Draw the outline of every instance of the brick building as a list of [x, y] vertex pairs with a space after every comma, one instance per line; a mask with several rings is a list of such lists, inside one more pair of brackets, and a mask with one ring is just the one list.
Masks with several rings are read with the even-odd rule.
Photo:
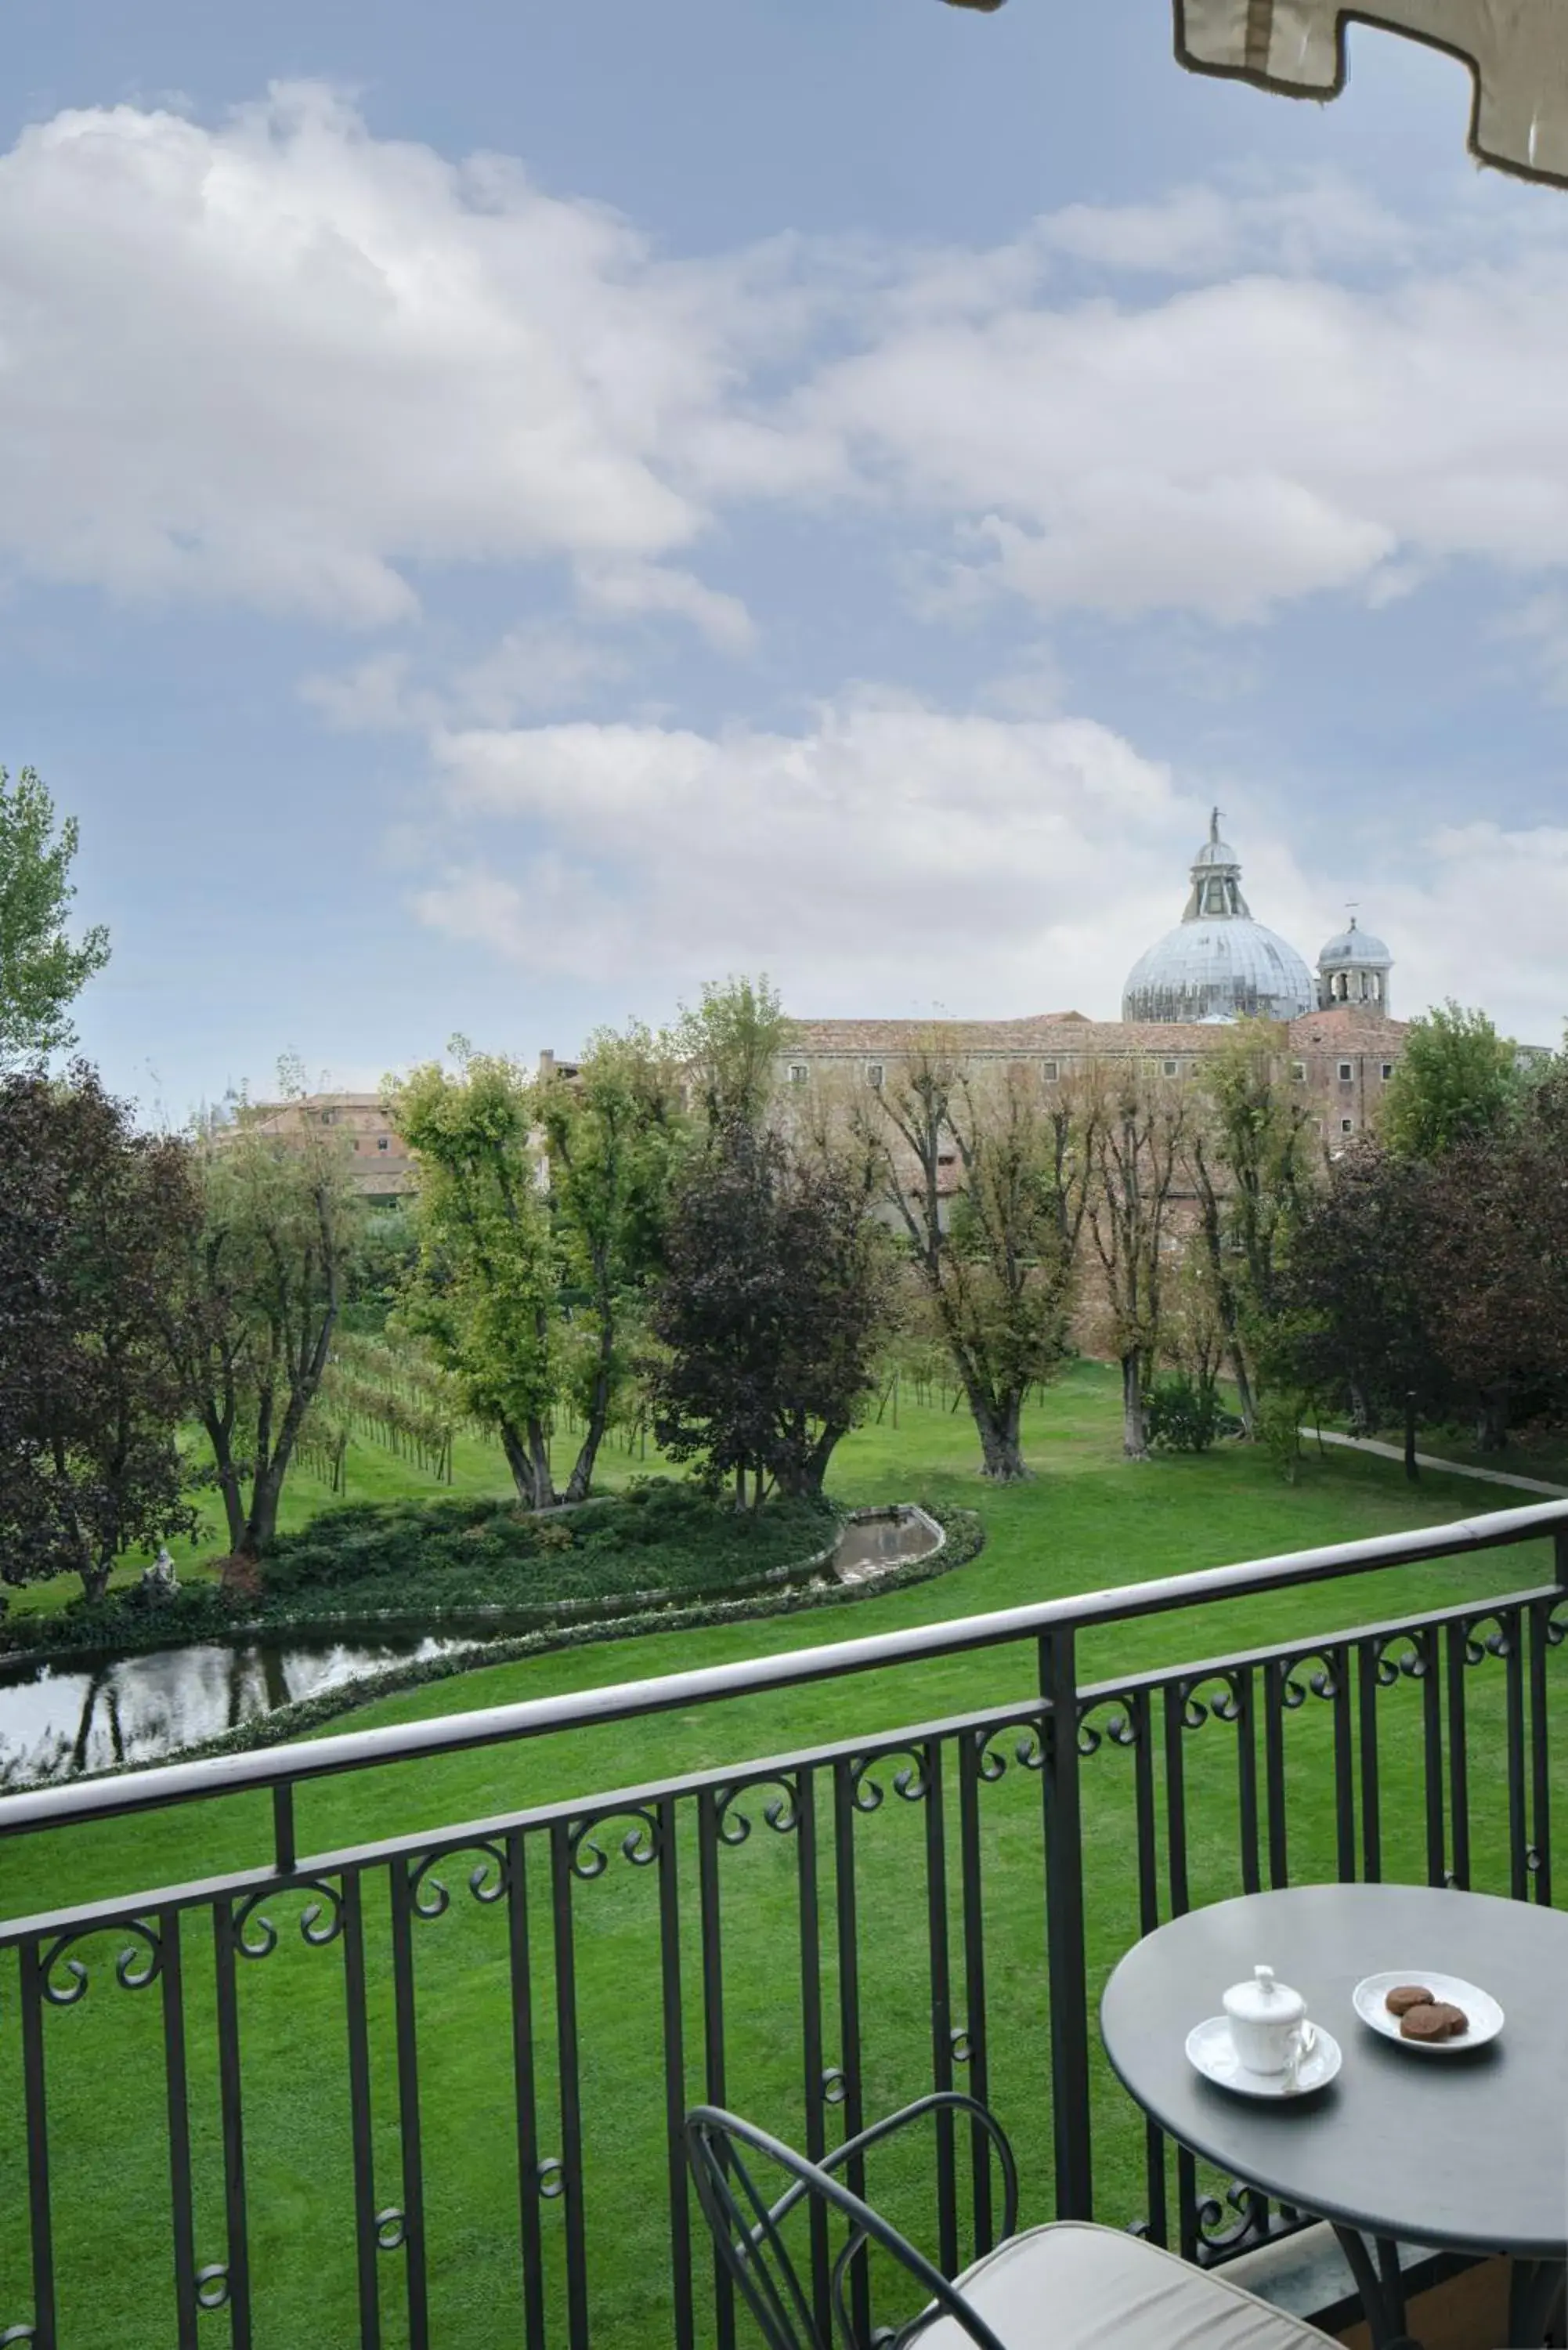
[[389, 1201], [407, 1196], [417, 1188], [414, 1158], [389, 1122], [378, 1095], [369, 1093], [321, 1092], [282, 1104], [260, 1107], [245, 1120], [245, 1129], [286, 1141], [324, 1133], [342, 1149], [355, 1188], [370, 1201]]
[[1075, 1010], [1008, 1021], [949, 1022], [826, 1020], [798, 1022], [781, 1075], [786, 1090], [824, 1080], [876, 1087], [909, 1054], [935, 1043], [968, 1066], [1035, 1068], [1046, 1089], [1107, 1063], [1133, 1060], [1173, 1081], [1189, 1076], [1240, 1018], [1261, 1015], [1281, 1024], [1293, 1079], [1303, 1087], [1328, 1150], [1373, 1122], [1381, 1094], [1399, 1059], [1406, 1030], [1388, 1012], [1392, 958], [1384, 941], [1353, 923], [1324, 946], [1314, 975], [1294, 948], [1254, 920], [1241, 889], [1241, 862], [1220, 836], [1218, 810], [1191, 868], [1189, 894], [1180, 922], [1139, 958], [1128, 978], [1119, 1021], [1093, 1021]]

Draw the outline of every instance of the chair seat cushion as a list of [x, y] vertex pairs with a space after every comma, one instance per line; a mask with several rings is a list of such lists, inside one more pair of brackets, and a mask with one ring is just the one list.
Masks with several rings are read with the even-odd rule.
[[[1328, 2337], [1210, 2272], [1205, 2272], [1146, 2241], [1106, 2227], [1070, 2221], [1048, 2223], [1010, 2240], [955, 2280], [960, 2292], [1010, 2350], [1322, 2350]], [[950, 2315], [934, 2314], [900, 2339], [922, 2350], [973, 2350], [972, 2339]]]

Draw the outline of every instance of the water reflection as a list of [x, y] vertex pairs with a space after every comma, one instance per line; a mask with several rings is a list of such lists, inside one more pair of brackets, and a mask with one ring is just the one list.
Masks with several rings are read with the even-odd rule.
[[0, 1666], [0, 1789], [62, 1779], [122, 1762], [159, 1760], [276, 1711], [285, 1705], [372, 1674], [396, 1662], [433, 1659], [469, 1644], [458, 1638], [407, 1636], [360, 1640], [211, 1643], [121, 1659], [97, 1657], [54, 1663], [15, 1660]]

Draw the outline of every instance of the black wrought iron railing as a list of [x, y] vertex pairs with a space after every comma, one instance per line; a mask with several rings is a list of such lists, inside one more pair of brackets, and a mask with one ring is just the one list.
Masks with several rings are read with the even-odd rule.
[[[0, 2344], [70, 2350], [145, 2344], [627, 2350], [744, 2340], [687, 2197], [679, 2125], [691, 2102], [735, 2105], [815, 2154], [923, 2091], [961, 2084], [1000, 2113], [1023, 2158], [1026, 2222], [1060, 2213], [1141, 2226], [1197, 2261], [1218, 2261], [1295, 2221], [1168, 2146], [1131, 2109], [1099, 2060], [1094, 2002], [1129, 1940], [1196, 1901], [1303, 1878], [1407, 1877], [1552, 1900], [1552, 1809], [1568, 1801], [1568, 1503], [576, 1693], [0, 1798]], [[940, 2119], [934, 2147], [856, 2186], [934, 2246], [950, 2271], [991, 2241], [991, 2180]], [[780, 1692], [835, 1735], [781, 1755], [714, 1762], [780, 1718]], [[1223, 1653], [1170, 1665], [1167, 1617], [1199, 1609], [1229, 1638]], [[604, 1793], [569, 1794], [613, 1752], [655, 1767]], [[825, 2311], [832, 2251], [820, 2220], [810, 2259]], [[898, 1723], [911, 1695], [930, 1717]]]

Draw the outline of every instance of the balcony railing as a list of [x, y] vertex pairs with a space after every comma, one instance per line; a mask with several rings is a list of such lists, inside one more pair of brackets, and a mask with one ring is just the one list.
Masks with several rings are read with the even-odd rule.
[[[1552, 1804], [1567, 1797], [1568, 1503], [1551, 1505], [482, 1711], [8, 1795], [0, 1811], [0, 2344], [68, 2350], [156, 2343], [606, 2350], [734, 2344], [737, 2320], [698, 2230], [679, 2155], [679, 2124], [690, 2102], [732, 2103], [815, 2153], [925, 2089], [961, 2084], [999, 2110], [1024, 2159], [1027, 2222], [1060, 2213], [1141, 2226], [1198, 2262], [1220, 2261], [1299, 2222], [1169, 2147], [1132, 2111], [1098, 2058], [1097, 1987], [1128, 1942], [1191, 1903], [1303, 1878], [1407, 1877], [1552, 1900]], [[556, 1801], [612, 1724], [648, 1723], [639, 1741], [707, 1764], [780, 1692], [871, 1674], [857, 1700], [870, 1713], [935, 1690], [937, 1718]], [[933, 2161], [871, 2180], [876, 2198], [955, 2268], [991, 2241], [990, 2182], [940, 2130]], [[1157, 1662], [1145, 1619], [1198, 1608], [1244, 1609], [1248, 1645], [1177, 1666]], [[1303, 1632], [1302, 1591], [1355, 1576], [1348, 1625]], [[461, 1825], [408, 1825], [479, 1791], [493, 1807]], [[942, 1711], [953, 1690], [973, 1696], [982, 1651], [986, 1705]], [[1534, 1544], [1521, 1589], [1495, 1553]], [[810, 2251], [824, 2303], [832, 2249], [820, 2230]]]

